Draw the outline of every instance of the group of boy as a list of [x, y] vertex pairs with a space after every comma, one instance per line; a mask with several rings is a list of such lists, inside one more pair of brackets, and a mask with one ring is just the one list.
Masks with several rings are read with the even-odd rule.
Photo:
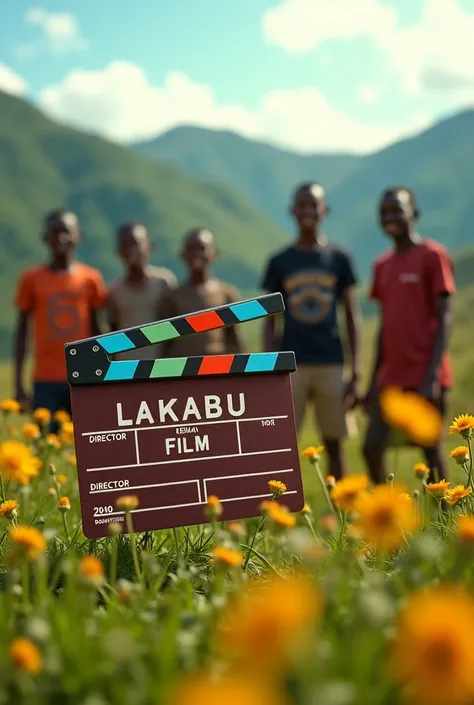
[[[322, 224], [329, 211], [324, 187], [310, 182], [295, 189], [291, 210], [298, 231], [295, 242], [269, 259], [262, 282], [262, 290], [281, 293], [286, 304], [282, 332], [278, 331], [278, 319], [270, 318], [265, 321], [264, 350], [293, 350], [298, 368], [292, 379], [296, 422], [299, 431], [309, 402], [312, 406], [327, 454], [329, 474], [339, 480], [346, 472], [343, 444], [345, 437], [357, 433], [354, 410], [361, 403], [370, 418], [362, 450], [373, 482], [381, 482], [385, 474], [384, 457], [390, 433], [379, 404], [380, 392], [389, 385], [418, 392], [444, 413], [447, 393], [453, 381], [447, 348], [450, 318], [450, 300], [455, 291], [452, 262], [444, 246], [418, 234], [416, 224], [420, 214], [413, 193], [406, 187], [392, 187], [383, 193], [379, 203], [379, 225], [393, 243], [390, 250], [377, 259], [373, 267], [370, 298], [380, 304], [380, 324], [369, 388], [361, 395], [360, 326], [356, 273], [352, 258], [345, 250], [330, 243], [322, 232]], [[75, 260], [74, 254], [81, 237], [78, 218], [68, 210], [54, 211], [46, 217], [43, 236], [50, 253], [48, 263], [28, 270], [20, 278], [15, 301], [19, 313], [15, 341], [15, 379], [17, 400], [27, 402], [23, 381], [27, 337], [30, 319], [34, 322], [35, 357], [33, 407], [71, 410], [64, 358], [64, 343], [101, 333], [99, 310], [106, 309], [108, 330], [117, 330], [232, 303], [241, 299], [237, 288], [212, 276], [212, 266], [218, 252], [212, 231], [200, 228], [185, 234], [180, 255], [188, 268], [186, 279], [180, 285], [171, 270], [149, 266], [152, 244], [147, 229], [139, 223], [126, 223], [117, 231], [117, 251], [124, 265], [124, 274], [107, 289], [99, 271]], [[243, 345], [236, 326], [182, 337], [158, 346], [122, 354], [134, 357], [170, 357], [243, 352]], [[432, 475], [445, 476], [445, 465], [441, 445], [423, 450]], [[345, 376], [344, 354], [338, 319], [339, 304], [344, 312], [349, 351], [349, 376]]]

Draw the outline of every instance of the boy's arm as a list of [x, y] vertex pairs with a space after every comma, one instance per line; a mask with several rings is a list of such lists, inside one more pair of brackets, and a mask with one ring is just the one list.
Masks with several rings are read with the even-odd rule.
[[[368, 387], [363, 403], [367, 413], [370, 413], [374, 398], [377, 386], [377, 377], [382, 361], [383, 347], [382, 343], [383, 339], [383, 318], [382, 318], [377, 335], [375, 345], [375, 353], [373, 365]], [[377, 263], [373, 266], [372, 273], [372, 281], [368, 297], [368, 300], [382, 302], [382, 289], [380, 285], [380, 278], [379, 267]]]
[[24, 389], [23, 382], [24, 365], [27, 352], [27, 339], [29, 323], [29, 315], [27, 311], [20, 310], [18, 314], [14, 338], [14, 348], [13, 352], [14, 362], [14, 373], [15, 397], [18, 402], [22, 404], [28, 400], [28, 396]]
[[90, 313], [91, 336], [97, 336], [101, 334], [101, 328], [99, 320], [98, 311], [97, 309], [92, 309]]
[[437, 373], [442, 361], [443, 356], [446, 351], [448, 343], [451, 325], [451, 302], [449, 294], [445, 294], [438, 297], [436, 301], [436, 305], [438, 317], [438, 325], [430, 364], [424, 379], [418, 391], [423, 396], [429, 399], [436, 399], [440, 391], [437, 387]]
[[437, 374], [448, 344], [451, 321], [451, 302], [450, 298], [455, 292], [455, 287], [452, 262], [447, 252], [444, 248], [430, 253], [427, 270], [430, 288], [435, 301], [438, 323], [431, 359], [423, 381], [418, 391], [421, 395], [433, 400], [439, 396], [440, 391], [437, 381]]
[[383, 330], [381, 325], [376, 338], [375, 355], [371, 375], [366, 395], [365, 394], [364, 404], [365, 410], [370, 413], [373, 402], [376, 389], [376, 382], [378, 373], [382, 360], [382, 348]]
[[[224, 333], [227, 340], [227, 351], [230, 353], [238, 354], [243, 352], [245, 346], [243, 340], [238, 324], [226, 327]], [[241, 298], [240, 292], [234, 286], [228, 286], [226, 294], [226, 303], [231, 304], [238, 302]]]
[[351, 362], [351, 366], [352, 374], [345, 391], [345, 399], [349, 401], [350, 409], [356, 406], [359, 395], [358, 388], [360, 377], [360, 362], [359, 358], [360, 340], [360, 314], [355, 287], [356, 286], [352, 286], [343, 290], [343, 301]]
[[[168, 288], [163, 295], [159, 303], [158, 310], [158, 320], [164, 320], [172, 318], [179, 315], [177, 309], [174, 296], [174, 291], [172, 288]], [[162, 353], [163, 357], [167, 357], [169, 355], [169, 351], [174, 341], [170, 340], [162, 343]]]
[[99, 320], [99, 311], [103, 309], [107, 301], [107, 289], [102, 276], [98, 270], [97, 270], [92, 281], [92, 285], [90, 305], [90, 320], [91, 336], [96, 336], [101, 334], [101, 326]]
[[26, 271], [20, 278], [17, 289], [14, 302], [18, 312], [14, 338], [14, 350], [13, 348], [15, 396], [20, 403], [27, 401], [28, 397], [23, 385], [23, 377], [24, 367], [27, 351], [27, 340], [30, 317], [34, 310], [35, 306], [35, 285], [36, 277], [34, 272], [30, 271]]
[[264, 320], [263, 337], [263, 350], [266, 352], [274, 352], [276, 346], [275, 323], [275, 316], [271, 316]]
[[[262, 289], [269, 293], [281, 292], [281, 282], [280, 277], [278, 274], [274, 258], [269, 260], [262, 282]], [[275, 316], [269, 316], [264, 320], [263, 331], [263, 350], [266, 352], [274, 352], [276, 347], [276, 333]]]
[[346, 387], [344, 396], [346, 404], [350, 409], [356, 406], [358, 398], [358, 386], [360, 374], [359, 359], [360, 323], [360, 315], [356, 292], [357, 278], [354, 264], [350, 255], [344, 253], [342, 257], [339, 284], [339, 289], [344, 309], [350, 354], [351, 366], [351, 377]]
[[107, 322], [111, 332], [119, 331], [119, 317], [117, 303], [112, 291], [110, 293], [107, 302], [106, 314], [107, 318]]

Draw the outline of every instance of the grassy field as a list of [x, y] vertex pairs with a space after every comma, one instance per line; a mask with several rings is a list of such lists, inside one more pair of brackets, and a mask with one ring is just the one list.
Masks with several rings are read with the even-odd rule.
[[[318, 457], [302, 460], [307, 507], [296, 515], [285, 509], [285, 484], [269, 480], [269, 500], [260, 506], [261, 516], [237, 523], [222, 522], [219, 498], [210, 498], [204, 509], [211, 522], [198, 526], [126, 535], [123, 526], [133, 531], [134, 513], [145, 499], [130, 495], [113, 497], [116, 517], [124, 522], [109, 525], [110, 536], [90, 541], [83, 536], [71, 423], [64, 421], [58, 438], [48, 436], [48, 419], [38, 416], [27, 426], [11, 407], [0, 411], [0, 702], [27, 705], [277, 705], [413, 705], [470, 705], [474, 700], [474, 513], [472, 460], [467, 449], [449, 461], [454, 481], [467, 483], [464, 487], [428, 486], [412, 472], [417, 453], [401, 450], [395, 469], [395, 482], [369, 487], [359, 452], [366, 419], [359, 415], [360, 437], [346, 442], [351, 475], [333, 487], [331, 502], [326, 496]], [[466, 293], [456, 303], [456, 323], [452, 342], [457, 380], [450, 413], [472, 411], [472, 368], [469, 333], [473, 295]], [[474, 416], [447, 443], [448, 448], [472, 442]], [[11, 396], [11, 367], [0, 364], [0, 396]], [[365, 324], [364, 369], [368, 375], [374, 323]], [[308, 415], [301, 438], [301, 449], [319, 442]], [[248, 348], [258, 349], [256, 328], [248, 330]], [[419, 412], [407, 406], [404, 414], [419, 421]], [[406, 480], [411, 495], [397, 482]]]

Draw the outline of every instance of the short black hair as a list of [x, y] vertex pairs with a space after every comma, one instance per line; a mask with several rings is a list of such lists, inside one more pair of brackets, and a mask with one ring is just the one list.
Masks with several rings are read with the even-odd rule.
[[48, 212], [44, 218], [44, 226], [46, 230], [56, 221], [62, 219], [66, 216], [73, 217], [78, 227], [79, 223], [78, 218], [74, 212], [69, 209], [58, 209]]
[[183, 238], [183, 242], [186, 242], [193, 237], [198, 236], [203, 232], [210, 233], [210, 234], [215, 242], [216, 237], [214, 232], [210, 228], [206, 227], [195, 227], [186, 232]]
[[146, 233], [147, 238], [149, 239], [150, 235], [147, 227], [141, 223], [133, 221], [127, 222], [121, 225], [117, 228], [116, 235], [117, 239], [119, 239], [129, 232], [133, 232], [135, 228], [139, 228]]
[[302, 193], [309, 191], [315, 187], [321, 189], [324, 200], [326, 200], [326, 192], [323, 186], [318, 182], [306, 182], [301, 184], [294, 189], [293, 196], [293, 201]]
[[416, 197], [414, 193], [410, 188], [403, 186], [391, 186], [383, 192], [380, 200], [384, 200], [386, 198], [390, 196], [397, 196], [400, 192], [404, 192], [408, 194], [409, 198], [410, 205], [415, 209], [417, 205]]

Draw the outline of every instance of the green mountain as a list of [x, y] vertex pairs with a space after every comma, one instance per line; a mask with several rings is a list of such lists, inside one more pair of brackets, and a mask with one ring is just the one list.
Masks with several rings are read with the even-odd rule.
[[289, 229], [291, 225], [288, 210], [291, 194], [295, 186], [306, 181], [320, 181], [331, 191], [350, 175], [356, 173], [361, 157], [348, 154], [333, 154], [301, 155], [255, 141], [249, 140], [229, 131], [216, 131], [194, 127], [178, 127], [151, 141], [134, 144], [134, 149], [140, 154], [162, 163], [174, 164], [189, 173], [231, 185], [253, 201], [283, 227]]
[[389, 245], [377, 225], [377, 200], [382, 190], [393, 184], [403, 184], [415, 190], [422, 212], [419, 231], [455, 250], [474, 242], [471, 212], [471, 185], [474, 180], [474, 110], [466, 110], [409, 139], [405, 139], [378, 152], [364, 156], [338, 155], [300, 155], [287, 152], [239, 137], [231, 133], [215, 132], [198, 128], [181, 128], [173, 130], [150, 142], [134, 145], [137, 151], [152, 158], [174, 163], [190, 173], [203, 175], [234, 186], [251, 198], [283, 227], [290, 227], [287, 214], [288, 196], [295, 184], [308, 179], [321, 181], [328, 190], [332, 213], [326, 224], [326, 232], [335, 241], [349, 246], [354, 252], [361, 275], [367, 278], [371, 261]]
[[83, 232], [83, 242], [79, 254], [84, 260], [100, 268], [108, 280], [121, 270], [114, 249], [114, 227], [125, 221], [135, 219], [149, 225], [155, 244], [154, 260], [181, 273], [180, 265], [176, 258], [183, 233], [191, 227], [205, 225], [216, 231], [221, 257], [215, 272], [244, 289], [255, 288], [262, 262], [270, 251], [284, 243], [288, 235], [243, 196], [227, 185], [208, 182], [186, 175], [173, 166], [157, 164], [138, 155], [132, 150], [54, 123], [29, 104], [19, 99], [0, 93], [0, 292], [4, 305], [0, 310], [0, 355], [4, 355], [10, 348], [9, 331], [14, 313], [10, 303], [20, 269], [44, 260], [45, 254], [40, 233], [43, 213], [58, 207], [70, 207], [80, 215]]

